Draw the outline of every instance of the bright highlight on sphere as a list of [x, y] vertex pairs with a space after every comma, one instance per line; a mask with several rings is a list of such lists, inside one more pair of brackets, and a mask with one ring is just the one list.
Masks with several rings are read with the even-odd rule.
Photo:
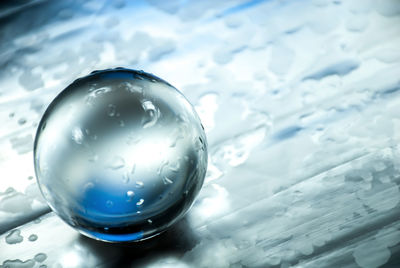
[[95, 72], [74, 82], [59, 94], [48, 107], [38, 127], [34, 147], [34, 161], [37, 180], [43, 195], [52, 209], [67, 223], [85, 235], [100, 240], [113, 242], [141, 240], [158, 234], [183, 217], [193, 202], [203, 183], [207, 167], [207, 143], [203, 127], [193, 107], [177, 89], [158, 77], [141, 71], [119, 68]]

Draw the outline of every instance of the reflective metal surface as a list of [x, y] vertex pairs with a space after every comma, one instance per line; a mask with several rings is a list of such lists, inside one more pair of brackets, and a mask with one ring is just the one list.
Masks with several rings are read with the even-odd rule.
[[[17, 259], [31, 267], [196, 267], [400, 267], [400, 192], [399, 108], [400, 46], [400, 5], [398, 0], [370, 0], [242, 1], [129, 1], [36, 1], [1, 4], [0, 81], [0, 193], [0, 263], [4, 267]], [[208, 138], [209, 163], [204, 185], [193, 207], [183, 220], [153, 240], [126, 245], [97, 242], [80, 235], [49, 211], [33, 179], [32, 149], [37, 125], [46, 107], [60, 91], [76, 79], [98, 69], [119, 67], [145, 70], [161, 77], [182, 91], [199, 114]], [[29, 239], [33, 233], [38, 236], [36, 240]]]

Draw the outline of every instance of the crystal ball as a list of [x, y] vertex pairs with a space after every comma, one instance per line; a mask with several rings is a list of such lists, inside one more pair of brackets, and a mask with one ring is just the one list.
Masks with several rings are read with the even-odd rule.
[[88, 75], [75, 81], [65, 89], [51, 102], [39, 123], [34, 145], [34, 160], [36, 177], [41, 191], [52, 210], [67, 223], [86, 236], [100, 240], [112, 242], [137, 241], [157, 235], [182, 218], [191, 206], [203, 183], [207, 167], [207, 145], [205, 133], [201, 122], [192, 105], [178, 90], [165, 81], [146, 72], [120, 68], [101, 71], [95, 71]]

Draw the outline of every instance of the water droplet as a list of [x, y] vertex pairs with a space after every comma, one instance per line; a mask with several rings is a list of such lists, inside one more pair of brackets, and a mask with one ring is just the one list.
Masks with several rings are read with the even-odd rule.
[[123, 167], [124, 167], [125, 163], [124, 159], [122, 157], [118, 156], [114, 156], [110, 161], [108, 164], [108, 168], [115, 170], [119, 169]]
[[145, 112], [145, 115], [142, 121], [143, 128], [148, 128], [155, 125], [158, 119], [159, 115], [159, 111], [150, 100], [144, 100], [146, 101], [142, 101], [142, 106]]
[[91, 85], [93, 86], [89, 87], [88, 91], [89, 93], [93, 92], [96, 88], [96, 85]]
[[101, 95], [110, 91], [110, 89], [106, 87], [101, 87], [103, 88], [99, 88], [94, 91], [94, 94], [96, 97]]
[[153, 223], [151, 219], [149, 219], [147, 220], [149, 224], [152, 224]]
[[110, 200], [109, 199], [106, 203], [106, 207], [109, 208], [113, 207], [113, 202]]
[[83, 141], [83, 136], [84, 138], [82, 131], [79, 127], [75, 127], [74, 129], [73, 127], [72, 134], [72, 138], [77, 144], [81, 145]]
[[143, 205], [144, 201], [144, 199], [140, 199], [136, 204], [137, 207], [141, 207]]
[[161, 164], [157, 170], [157, 175], [161, 175], [161, 174], [163, 170], [169, 163], [169, 161], [167, 160], [163, 160]]
[[135, 168], [136, 170], [136, 164], [132, 164], [132, 166], [130, 170], [126, 172], [124, 176], [123, 177], [123, 182], [126, 183], [127, 183], [134, 178]]
[[133, 73], [133, 77], [140, 80], [144, 80], [143, 76], [141, 76], [145, 74], [144, 73], [142, 70], [137, 71], [134, 75]]
[[142, 94], [143, 92], [143, 87], [139, 85], [133, 84], [134, 85], [130, 84], [126, 86], [126, 88], [129, 92], [133, 93], [137, 93]]
[[23, 237], [19, 234], [21, 233], [20, 230], [16, 229], [14, 230], [13, 230], [7, 235], [5, 239], [7, 244], [15, 244], [19, 243], [23, 241]]
[[93, 106], [94, 96], [90, 95], [88, 96], [87, 96], [85, 100], [85, 104], [89, 106]]
[[33, 178], [33, 176], [28, 176], [28, 180], [32, 180]]
[[185, 133], [185, 129], [184, 129], [180, 126], [174, 129], [171, 134], [171, 141], [170, 146], [171, 148], [175, 147], [178, 141], [185, 138], [183, 134]]
[[175, 164], [172, 164], [172, 162], [169, 166], [169, 170], [171, 170], [173, 172], [178, 172], [180, 167], [180, 162], [178, 161], [176, 161]]
[[94, 188], [94, 184], [91, 182], [87, 182], [89, 183], [86, 183], [84, 187], [84, 191], [88, 191], [93, 188]]
[[199, 136], [199, 140], [202, 146], [204, 145], [204, 142], [202, 138], [200, 137]]
[[164, 175], [163, 179], [164, 184], [168, 185], [166, 184], [171, 184], [174, 182], [172, 180], [165, 176]]
[[116, 112], [116, 106], [112, 104], [110, 104], [109, 103], [108, 108], [107, 114], [111, 117], [115, 116]]
[[18, 120], [18, 124], [20, 125], [23, 125], [27, 122], [25, 118], [21, 118]]
[[35, 234], [33, 234], [29, 236], [28, 239], [28, 240], [32, 242], [37, 240], [38, 236]]
[[143, 87], [139, 85], [134, 85], [133, 84], [132, 89], [134, 92], [142, 93], [143, 91]]
[[135, 194], [134, 192], [130, 190], [131, 191], [127, 191], [126, 197], [127, 195], [127, 201], [130, 202], [131, 202]]
[[10, 268], [23, 268], [34, 267], [35, 265], [35, 261], [31, 259], [29, 259], [25, 261], [24, 262], [19, 259], [14, 259], [16, 260], [5, 260], [2, 265], [1, 267]]
[[199, 138], [195, 140], [195, 148], [197, 151], [204, 150], [204, 143], [201, 137], [197, 137]]
[[136, 168], [136, 164], [134, 163], [133, 162], [130, 172], [130, 173], [132, 176], [135, 172]]
[[36, 254], [34, 258], [36, 262], [39, 262], [40, 263], [47, 259], [47, 255], [43, 253], [39, 253], [37, 254]]
[[144, 183], [141, 181], [136, 181], [135, 183], [135, 187], [138, 188], [143, 188], [144, 187]]
[[130, 177], [130, 173], [128, 172], [126, 172], [122, 178], [122, 182], [126, 184], [129, 183], [129, 182], [131, 178]]

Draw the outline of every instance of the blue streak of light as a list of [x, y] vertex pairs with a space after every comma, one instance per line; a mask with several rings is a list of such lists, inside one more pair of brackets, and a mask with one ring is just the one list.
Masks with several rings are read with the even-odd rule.
[[233, 7], [227, 9], [218, 15], [221, 16], [225, 16], [236, 13], [249, 8], [257, 5], [261, 3], [270, 1], [272, 0], [251, 0]]
[[108, 234], [91, 231], [85, 231], [97, 239], [108, 241], [122, 242], [133, 241], [139, 240], [143, 238], [143, 232], [139, 232], [130, 234]]

